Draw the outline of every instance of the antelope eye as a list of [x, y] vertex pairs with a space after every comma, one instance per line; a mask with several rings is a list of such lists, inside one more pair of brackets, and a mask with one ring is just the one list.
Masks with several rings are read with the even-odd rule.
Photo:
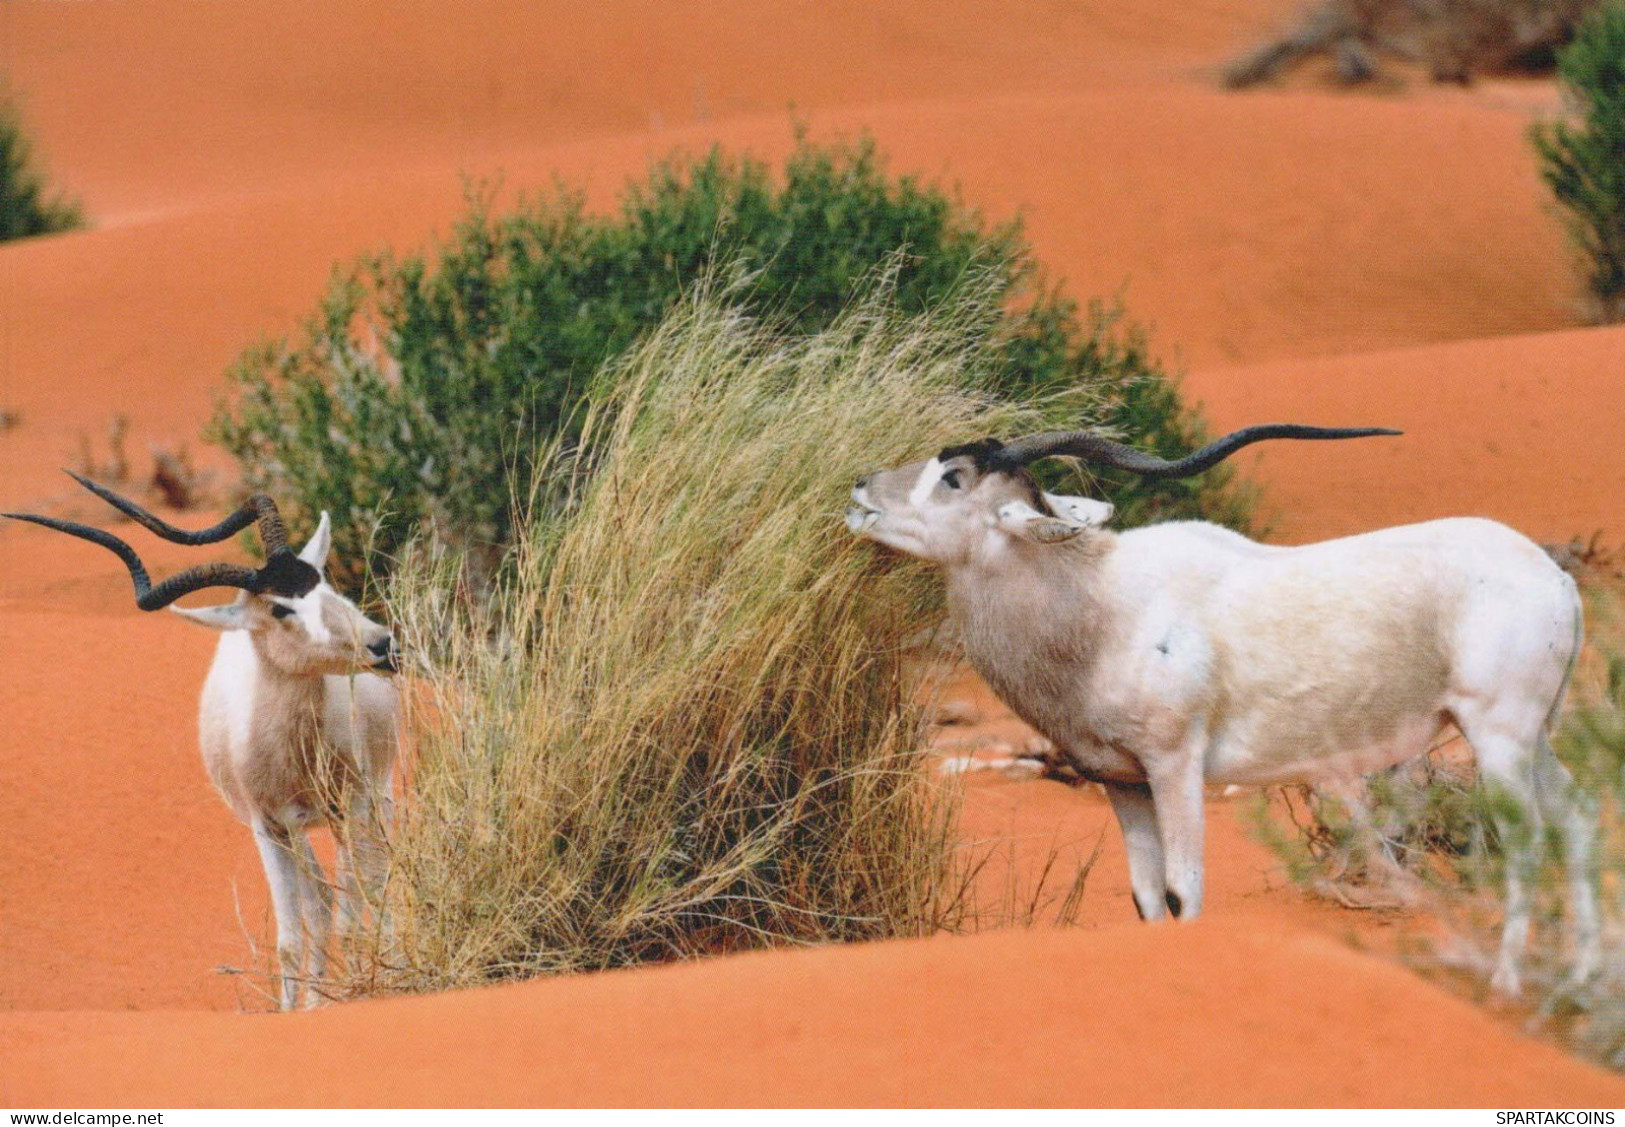
[[945, 472], [942, 476], [940, 480], [950, 488], [956, 490], [960, 488], [960, 479], [961, 471], [956, 469]]
[[273, 617], [279, 620], [285, 619], [295, 614], [294, 609], [281, 604], [272, 604], [271, 611]]

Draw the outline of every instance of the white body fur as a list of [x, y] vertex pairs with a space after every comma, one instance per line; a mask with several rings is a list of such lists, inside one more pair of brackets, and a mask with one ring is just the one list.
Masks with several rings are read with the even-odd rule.
[[[284, 1009], [296, 1006], [306, 980], [323, 978], [333, 895], [307, 838], [310, 827], [332, 825], [338, 849], [340, 928], [353, 925], [369, 897], [376, 907], [383, 857], [381, 835], [391, 819], [393, 767], [396, 755], [398, 698], [394, 684], [368, 669], [389, 667], [393, 643], [390, 633], [333, 590], [324, 580], [301, 598], [243, 594], [233, 604], [197, 609], [171, 608], [187, 619], [226, 632], [220, 640], [201, 695], [199, 733], [203, 761], [213, 783], [238, 817], [251, 827], [266, 874], [276, 915], [280, 1003]], [[299, 556], [322, 572], [330, 541], [330, 524], [325, 512], [318, 530]]]
[[1565, 831], [1580, 977], [1594, 969], [1598, 922], [1590, 871], [1594, 827], [1567, 772], [1547, 743], [1581, 639], [1581, 610], [1575, 585], [1535, 544], [1503, 525], [1476, 519], [1443, 520], [1293, 548], [1264, 546], [1211, 524], [1173, 523], [1116, 534], [1101, 528], [1112, 509], [1102, 502], [1040, 494], [1024, 471], [982, 470], [967, 456], [875, 473], [859, 482], [847, 519], [854, 532], [944, 566], [950, 606], [973, 664], [1015, 712], [1054, 742], [1084, 776], [1104, 783], [1124, 834], [1136, 904], [1144, 917], [1196, 916], [1202, 904], [1203, 783], [1268, 785], [1344, 778], [1421, 756], [1451, 723], [1472, 743], [1484, 775], [1515, 798], [1526, 817], [1509, 866], [1508, 911], [1492, 983], [1515, 994], [1530, 917], [1528, 882], [1545, 818]]

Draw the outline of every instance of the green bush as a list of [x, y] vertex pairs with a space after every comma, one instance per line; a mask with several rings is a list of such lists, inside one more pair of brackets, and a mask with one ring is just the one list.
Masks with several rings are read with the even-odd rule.
[[59, 194], [48, 195], [43, 175], [31, 165], [31, 148], [23, 135], [18, 113], [10, 104], [0, 101], [0, 242], [67, 230], [83, 225], [79, 207]]
[[[658, 324], [687, 286], [720, 270], [735, 274], [730, 292], [745, 308], [769, 315], [787, 336], [819, 331], [886, 269], [898, 309], [909, 314], [940, 306], [973, 272], [992, 271], [1004, 314], [990, 330], [993, 392], [1022, 400], [1080, 386], [1108, 400], [1097, 421], [1158, 454], [1180, 453], [1201, 439], [1201, 426], [1148, 356], [1143, 340], [1101, 307], [1085, 313], [1042, 277], [1016, 223], [990, 226], [951, 196], [910, 177], [889, 177], [871, 139], [824, 148], [801, 140], [778, 178], [762, 163], [713, 150], [701, 159], [667, 159], [629, 189], [613, 216], [589, 216], [581, 196], [561, 188], [500, 218], [478, 197], [437, 260], [379, 255], [339, 275], [299, 343], [266, 343], [241, 356], [209, 433], [240, 461], [246, 486], [271, 490], [299, 522], [320, 508], [333, 511], [343, 579], [354, 586], [365, 568], [381, 575], [417, 526], [425, 524], [487, 574], [512, 540], [511, 484], [528, 482], [539, 442], [574, 435], [581, 403], [601, 366]], [[1151, 483], [1122, 474], [1099, 481], [1130, 523], [1192, 515], [1243, 523], [1247, 500], [1217, 471], [1196, 482]]]
[[1589, 289], [1601, 320], [1625, 322], [1625, 4], [1615, 1], [1597, 10], [1581, 26], [1573, 42], [1558, 55], [1559, 78], [1575, 119], [1535, 127], [1532, 137], [1540, 158], [1542, 174], [1564, 211], [1571, 238], [1582, 254]]

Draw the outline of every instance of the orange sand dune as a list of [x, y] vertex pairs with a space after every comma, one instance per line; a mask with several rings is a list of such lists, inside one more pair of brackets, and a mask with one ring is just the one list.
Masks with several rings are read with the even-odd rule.
[[1086, 6], [1024, 0], [991, 7], [977, 0], [946, 0], [923, 9], [909, 0], [836, 0], [815, 4], [781, 0], [698, 0], [678, 6], [647, 0], [591, 5], [484, 0], [458, 4], [362, 0], [336, 6], [317, 0], [247, 0], [224, 7], [157, 0], [139, 5], [19, 3], [0, 9], [4, 64], [57, 171], [101, 217], [129, 218], [226, 194], [295, 188], [340, 178], [388, 186], [402, 166], [480, 170], [516, 148], [674, 128], [752, 115], [1001, 92], [1074, 89], [1169, 79], [1198, 70], [1271, 29], [1293, 0], [1146, 5], [1129, 0], [1098, 0]]
[[[0, 535], [0, 711], [7, 719], [0, 746], [0, 1009], [232, 1007], [237, 992], [214, 968], [248, 961], [248, 936], [261, 937], [267, 896], [248, 830], [236, 824], [204, 777], [195, 738], [197, 693], [215, 641], [211, 635], [168, 616], [135, 612], [129, 582], [105, 551], [13, 526]], [[165, 573], [197, 561], [195, 550], [157, 544], [123, 524], [115, 529], [135, 542], [155, 572]], [[232, 892], [241, 890], [241, 924]]]
[[415, 999], [365, 1003], [279, 1018], [176, 1014], [0, 1014], [0, 1101], [23, 1106], [407, 1105], [1180, 1105], [1617, 1106], [1625, 1097], [1625, 1081], [1512, 1033], [1497, 1019], [1393, 966], [1316, 936], [1269, 933], [1245, 918], [1153, 927], [1131, 925], [1091, 934], [1050, 930], [759, 955]]
[[[952, 182], [994, 218], [1023, 212], [1041, 259], [1079, 295], [1124, 292], [1221, 427], [1281, 417], [1405, 426], [1406, 439], [1258, 455], [1284, 538], [1308, 538], [1445, 513], [1486, 512], [1548, 539], [1620, 524], [1620, 331], [1574, 331], [1567, 254], [1534, 175], [1523, 129], [1556, 102], [1550, 83], [1504, 83], [1394, 96], [1332, 94], [1305, 84], [1238, 97], [1212, 88], [1213, 67], [1296, 7], [1292, 0], [1082, 4], [738, 1], [596, 5], [289, 0], [0, 5], [4, 69], [56, 178], [83, 196], [97, 228], [0, 248], [0, 406], [23, 416], [0, 440], [0, 506], [96, 513], [56, 469], [125, 412], [132, 454], [196, 439], [230, 358], [258, 337], [291, 331], [334, 264], [371, 248], [422, 246], [460, 214], [459, 174], [502, 175], [508, 197], [564, 177], [602, 207], [650, 158], [719, 141], [775, 160], [790, 148], [789, 104], [819, 138], [872, 130], [898, 167]], [[204, 631], [130, 609], [128, 582], [99, 549], [0, 521], [0, 1003], [0, 1096], [3, 1103], [1303, 1103], [1618, 1104], [1622, 1087], [1386, 963], [1338, 945], [1347, 930], [1386, 950], [1385, 920], [1305, 900], [1245, 832], [1244, 803], [1211, 806], [1211, 918], [1191, 928], [1133, 927], [1121, 847], [1100, 799], [1048, 783], [973, 782], [962, 835], [996, 850], [984, 898], [997, 904], [1001, 864], [1021, 893], [1052, 849], [1068, 864], [1102, 842], [1078, 930], [771, 955], [271, 1018], [192, 1012], [261, 1003], [217, 966], [247, 966], [266, 926], [264, 884], [247, 834], [208, 790], [194, 748], [192, 709], [213, 641]], [[141, 551], [163, 572], [196, 558], [140, 536]]]

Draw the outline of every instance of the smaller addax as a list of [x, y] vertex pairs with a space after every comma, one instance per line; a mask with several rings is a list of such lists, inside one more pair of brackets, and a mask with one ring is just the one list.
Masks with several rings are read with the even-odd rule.
[[[393, 769], [397, 748], [398, 692], [383, 675], [395, 672], [397, 651], [390, 629], [371, 620], [325, 581], [324, 570], [331, 540], [329, 515], [324, 512], [314, 535], [297, 555], [287, 544], [287, 533], [272, 498], [257, 493], [221, 523], [195, 533], [176, 528], [124, 498], [76, 474], [78, 483], [167, 541], [190, 545], [213, 544], [257, 523], [267, 562], [258, 569], [223, 563], [195, 566], [154, 586], [134, 549], [105, 530], [33, 514], [0, 513], [85, 539], [117, 554], [130, 571], [140, 610], [169, 609], [191, 621], [223, 632], [200, 701], [200, 743], [205, 767], [224, 800], [252, 830], [268, 880], [276, 918], [282, 1008], [318, 998], [307, 986], [323, 979], [334, 895], [307, 839], [310, 827], [331, 825], [338, 844], [340, 927], [353, 926], [367, 900], [377, 905], [385, 857], [382, 835], [391, 818]], [[169, 605], [188, 593], [212, 587], [238, 588], [239, 594], [231, 604], [194, 609]]]

